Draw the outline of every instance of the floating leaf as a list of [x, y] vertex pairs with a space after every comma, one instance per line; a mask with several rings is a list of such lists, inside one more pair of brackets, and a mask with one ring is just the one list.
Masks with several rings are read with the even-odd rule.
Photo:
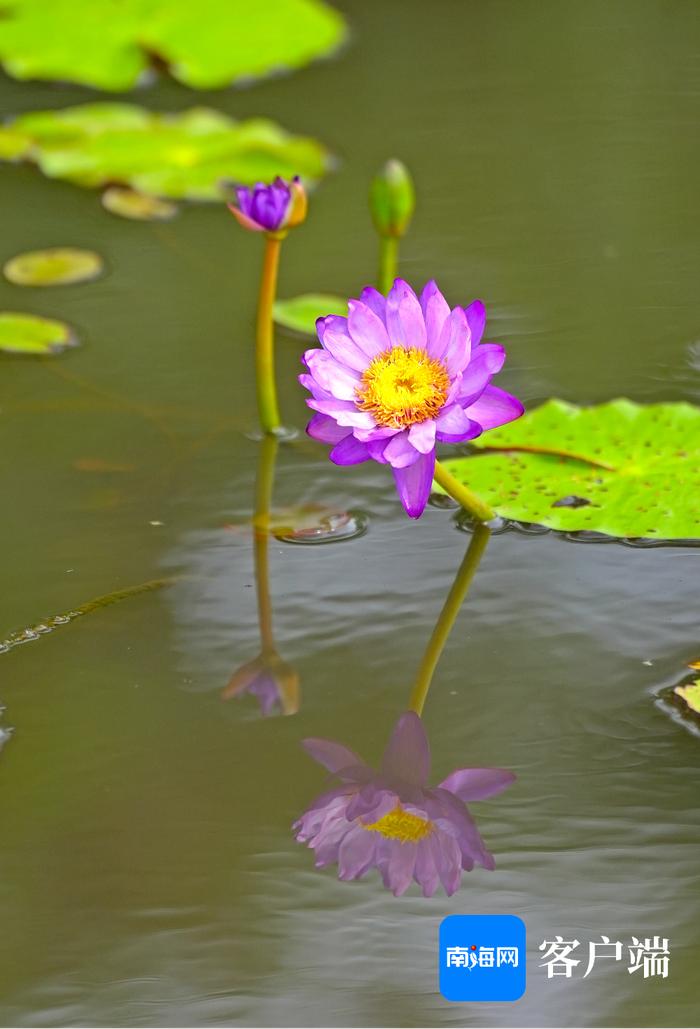
[[8, 129], [0, 126], [0, 154], [4, 133], [21, 134], [31, 141], [30, 157], [48, 177], [68, 180], [84, 186], [93, 187], [123, 183], [142, 193], [161, 197], [212, 200], [224, 198], [226, 181], [247, 183], [298, 174], [308, 181], [319, 179], [329, 167], [329, 156], [324, 147], [313, 139], [290, 135], [272, 121], [259, 119], [238, 122], [211, 108], [194, 108], [178, 114], [155, 114], [135, 105], [112, 103], [94, 103], [58, 110], [31, 112], [16, 119]]
[[684, 402], [641, 406], [623, 398], [596, 407], [582, 408], [552, 399], [509, 426], [488, 432], [474, 442], [483, 454], [444, 461], [448, 470], [477, 493], [504, 517], [566, 531], [593, 531], [617, 537], [663, 539], [700, 539], [700, 409]]
[[31, 140], [23, 134], [5, 126], [0, 129], [0, 160], [9, 161], [16, 161], [28, 156], [31, 149]]
[[315, 324], [317, 319], [330, 314], [347, 315], [347, 300], [331, 294], [305, 294], [289, 299], [276, 301], [273, 308], [273, 316], [276, 322], [282, 326], [300, 333], [316, 336]]
[[96, 252], [74, 248], [52, 248], [44, 250], [28, 252], [18, 255], [6, 262], [3, 269], [4, 277], [14, 285], [31, 286], [49, 286], [80, 283], [95, 279], [102, 273], [104, 265], [101, 257]]
[[154, 57], [168, 65], [171, 74], [184, 85], [200, 89], [219, 88], [284, 69], [297, 68], [336, 48], [345, 36], [345, 22], [339, 13], [319, 0], [271, 0], [258, 4], [243, 0], [142, 0], [2, 0], [0, 11], [0, 60], [9, 74], [19, 79], [53, 79], [75, 82], [108, 91], [122, 92], [133, 88], [155, 64]]
[[674, 693], [682, 699], [693, 713], [700, 716], [700, 679], [684, 686], [675, 686]]
[[124, 187], [113, 186], [108, 188], [102, 195], [102, 205], [111, 213], [131, 220], [150, 221], [162, 221], [172, 219], [178, 212], [177, 204]]
[[33, 315], [11, 312], [0, 312], [0, 352], [28, 355], [45, 355], [56, 354], [69, 347], [76, 345], [77, 341], [71, 328], [63, 322]]

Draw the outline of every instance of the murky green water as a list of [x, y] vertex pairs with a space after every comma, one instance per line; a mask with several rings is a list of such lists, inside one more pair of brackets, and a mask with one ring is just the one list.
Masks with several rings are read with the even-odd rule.
[[[46, 180], [29, 167], [1, 167], [1, 257], [47, 245], [95, 246], [108, 261], [109, 276], [91, 285], [36, 292], [2, 284], [2, 306], [61, 316], [78, 326], [86, 346], [53, 362], [1, 361], [3, 634], [111, 591], [165, 575], [181, 577], [170, 589], [137, 596], [0, 656], [2, 723], [17, 730], [2, 752], [0, 798], [0, 1021], [7, 1026], [129, 1025], [439, 1026], [448, 1025], [697, 1025], [698, 865], [697, 738], [656, 699], [699, 650], [697, 550], [571, 544], [552, 534], [494, 536], [440, 665], [426, 709], [437, 779], [459, 764], [500, 764], [519, 773], [515, 788], [474, 810], [499, 868], [471, 873], [455, 898], [392, 898], [374, 878], [352, 885], [313, 871], [311, 854], [292, 842], [288, 825], [323, 786], [323, 776], [298, 746], [304, 735], [336, 736], [374, 760], [407, 697], [423, 647], [469, 538], [455, 530], [450, 512], [432, 509], [415, 525], [404, 517], [384, 468], [335, 469], [311, 442], [280, 449], [274, 502], [359, 507], [372, 519], [366, 537], [317, 549], [270, 543], [271, 584], [278, 649], [301, 673], [302, 705], [297, 717], [262, 720], [253, 701], [222, 703], [220, 693], [233, 671], [258, 652], [251, 540], [230, 526], [250, 515], [258, 446], [244, 435], [255, 424], [250, 342], [259, 249], [220, 209], [197, 206], [165, 226], [123, 223], [100, 209], [98, 195]], [[490, 335], [510, 348], [503, 384], [532, 404], [550, 395], [587, 403], [625, 394], [638, 401], [700, 398], [699, 10], [696, 5], [655, 2], [385, 2], [346, 4], [355, 38], [339, 59], [251, 89], [196, 97], [236, 115], [265, 114], [326, 141], [343, 161], [314, 197], [310, 222], [287, 242], [280, 290], [285, 296], [312, 289], [352, 293], [374, 276], [375, 248], [364, 204], [367, 178], [388, 155], [402, 156], [416, 175], [420, 204], [401, 269], [418, 286], [434, 275], [454, 303], [482, 295], [491, 310]], [[436, 991], [436, 933], [450, 912], [514, 912], [527, 920], [531, 961], [527, 995], [515, 1005], [449, 1005]], [[670, 977], [646, 980], [600, 961], [588, 978], [549, 980], [537, 964], [537, 945], [555, 933], [587, 940], [661, 934], [671, 941]], [[87, 90], [1, 81], [2, 114], [84, 100]], [[295, 380], [303, 341], [280, 338], [279, 376], [286, 422], [304, 424], [303, 395]], [[157, 109], [190, 106], [189, 92], [165, 82], [138, 98]]]

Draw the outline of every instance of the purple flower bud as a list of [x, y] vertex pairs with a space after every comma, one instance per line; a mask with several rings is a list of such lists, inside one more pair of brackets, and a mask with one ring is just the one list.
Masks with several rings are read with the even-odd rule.
[[306, 193], [298, 175], [289, 183], [278, 176], [272, 184], [257, 183], [252, 188], [241, 186], [236, 188], [237, 204], [228, 204], [229, 208], [241, 225], [251, 231], [276, 233], [300, 224], [306, 216]]

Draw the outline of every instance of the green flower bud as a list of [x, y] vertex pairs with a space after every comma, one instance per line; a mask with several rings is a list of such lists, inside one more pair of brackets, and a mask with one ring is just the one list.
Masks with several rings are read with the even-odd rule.
[[405, 165], [398, 160], [392, 159], [387, 162], [371, 183], [369, 197], [370, 210], [375, 227], [380, 236], [401, 237], [406, 233], [415, 210], [415, 193], [412, 179]]

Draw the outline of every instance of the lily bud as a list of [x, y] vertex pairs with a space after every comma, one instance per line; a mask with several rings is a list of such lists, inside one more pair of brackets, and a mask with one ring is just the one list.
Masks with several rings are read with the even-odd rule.
[[369, 197], [370, 212], [375, 226], [380, 236], [401, 237], [406, 233], [415, 210], [415, 191], [411, 176], [404, 164], [400, 160], [393, 159], [388, 161], [371, 182]]

